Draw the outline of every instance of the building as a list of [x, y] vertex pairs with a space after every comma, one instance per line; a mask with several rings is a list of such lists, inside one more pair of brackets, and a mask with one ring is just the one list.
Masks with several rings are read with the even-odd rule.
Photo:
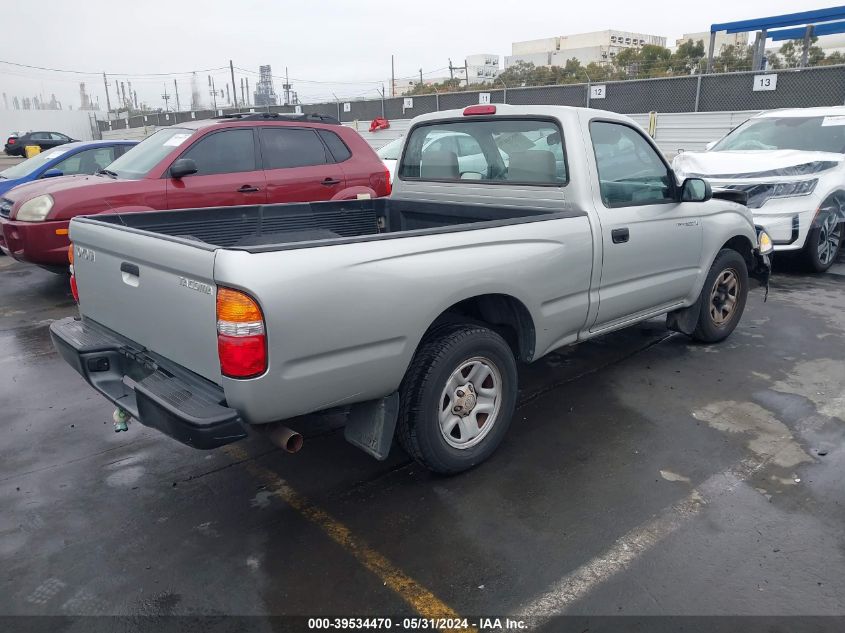
[[[500, 59], [498, 54], [475, 54], [467, 56], [466, 61], [466, 66], [469, 77], [469, 84], [476, 83], [493, 82], [500, 72]], [[460, 78], [465, 79], [462, 69], [459, 74]]]
[[263, 65], [259, 67], [259, 80], [254, 93], [254, 104], [257, 106], [273, 106], [278, 105], [278, 97], [274, 91], [272, 73], [270, 65]]
[[627, 48], [637, 48], [648, 45], [666, 46], [666, 37], [611, 29], [602, 31], [516, 42], [512, 43], [512, 55], [505, 57], [505, 69], [519, 62], [532, 63], [536, 66], [564, 66], [569, 59], [576, 58], [582, 65], [612, 61], [619, 52]]
[[[717, 56], [726, 46], [743, 47], [749, 45], [749, 33], [729, 33], [721, 31], [716, 33], [714, 51]], [[687, 41], [691, 40], [694, 42], [703, 41], [706, 53], [709, 46], [710, 36], [710, 31], [705, 32], [687, 33], [680, 38], [676, 40], [675, 48], [679, 47]]]

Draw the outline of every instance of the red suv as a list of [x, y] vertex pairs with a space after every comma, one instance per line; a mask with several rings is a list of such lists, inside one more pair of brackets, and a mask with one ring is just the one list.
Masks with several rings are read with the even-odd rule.
[[358, 133], [328, 116], [312, 115], [243, 114], [181, 124], [158, 131], [93, 176], [58, 177], [22, 185], [9, 191], [0, 201], [0, 249], [18, 260], [31, 262], [56, 271], [67, 271], [68, 226], [71, 218], [82, 215], [174, 209], [351, 199], [361, 196], [380, 197], [390, 194], [389, 174], [382, 161]]

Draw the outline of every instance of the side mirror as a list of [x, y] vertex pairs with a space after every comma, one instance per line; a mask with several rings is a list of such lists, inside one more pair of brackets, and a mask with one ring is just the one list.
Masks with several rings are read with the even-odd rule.
[[52, 168], [45, 171], [39, 178], [46, 178], [59, 177], [64, 175], [62, 170], [53, 168]]
[[684, 180], [681, 190], [681, 202], [703, 202], [712, 198], [712, 188], [708, 182], [700, 178], [688, 178]]
[[709, 151], [710, 150], [715, 146], [718, 141], [710, 141], [712, 142], [708, 142], [705, 146], [705, 151]]
[[170, 177], [176, 179], [180, 179], [186, 176], [197, 173], [198, 169], [194, 160], [193, 159], [179, 158], [170, 166]]

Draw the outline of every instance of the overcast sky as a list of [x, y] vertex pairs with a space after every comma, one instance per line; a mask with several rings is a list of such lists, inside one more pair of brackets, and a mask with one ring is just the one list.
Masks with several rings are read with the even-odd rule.
[[[516, 0], [377, 2], [238, 0], [83, 0], [1, 0], [0, 21], [3, 27], [0, 61], [69, 70], [116, 73], [109, 81], [131, 80], [140, 100], [154, 107], [163, 106], [162, 92], [172, 93], [174, 78], [178, 79], [182, 108], [190, 101], [190, 74], [153, 77], [144, 75], [228, 67], [229, 59], [238, 67], [257, 73], [258, 65], [271, 63], [274, 75], [283, 75], [287, 65], [292, 83], [303, 101], [369, 96], [375, 97], [383, 81], [389, 92], [390, 54], [396, 55], [396, 77], [418, 75], [420, 67], [429, 78], [449, 75], [444, 67], [474, 53], [510, 54], [510, 42], [612, 28], [666, 36], [670, 45], [683, 33], [708, 30], [711, 23], [816, 9], [820, 3], [801, 0], [714, 0], [702, 1], [604, 0], [595, 3]], [[55, 95], [66, 105], [79, 106], [79, 81], [85, 81], [90, 94], [105, 103], [102, 76], [31, 70], [0, 63], [0, 90], [9, 96]], [[203, 101], [208, 104], [207, 75], [214, 75], [216, 85], [229, 81], [228, 69], [198, 73]], [[237, 84], [244, 75], [254, 87], [257, 75], [236, 71]], [[282, 81], [276, 79], [274, 88], [280, 94]]]

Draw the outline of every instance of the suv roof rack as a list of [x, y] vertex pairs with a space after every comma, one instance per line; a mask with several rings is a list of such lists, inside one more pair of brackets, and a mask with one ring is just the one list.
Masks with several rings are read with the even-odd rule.
[[305, 114], [287, 113], [272, 113], [268, 112], [254, 113], [235, 113], [222, 115], [214, 118], [220, 120], [238, 120], [242, 121], [273, 120], [303, 122], [310, 122], [337, 125], [341, 124], [337, 118], [331, 116], [314, 113]]

